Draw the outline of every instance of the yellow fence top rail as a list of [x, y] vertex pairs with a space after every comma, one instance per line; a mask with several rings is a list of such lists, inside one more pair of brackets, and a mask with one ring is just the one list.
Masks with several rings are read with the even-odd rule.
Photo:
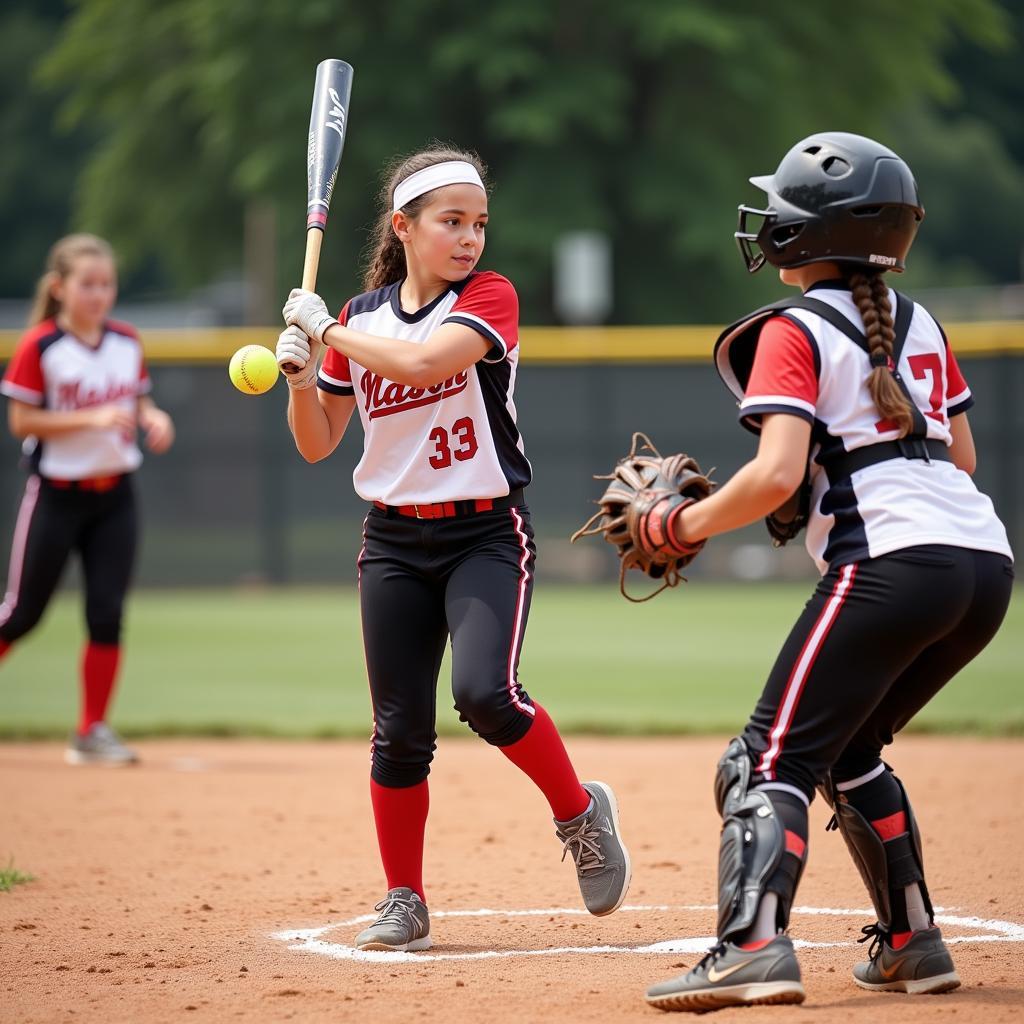
[[[522, 358], [525, 363], [547, 364], [704, 362], [710, 360], [713, 345], [722, 327], [713, 325], [572, 328], [566, 327], [523, 327], [521, 334]], [[152, 364], [225, 364], [234, 352], [245, 344], [262, 344], [272, 349], [279, 329], [269, 328], [147, 329], [142, 334], [148, 362]], [[1024, 320], [945, 324], [945, 328], [955, 353], [961, 357], [1024, 355]], [[9, 361], [22, 332], [0, 330], [0, 361]]]

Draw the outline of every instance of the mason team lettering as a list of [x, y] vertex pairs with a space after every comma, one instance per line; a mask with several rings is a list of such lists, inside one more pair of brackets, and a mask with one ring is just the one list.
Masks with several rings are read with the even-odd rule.
[[462, 371], [444, 381], [425, 389], [412, 387], [389, 381], [383, 377], [366, 369], [360, 379], [360, 389], [364, 397], [364, 408], [370, 419], [393, 414], [435, 403], [464, 391], [468, 385], [469, 371]]
[[55, 397], [57, 410], [72, 410], [90, 407], [108, 403], [124, 398], [135, 398], [138, 394], [138, 382], [109, 383], [104, 387], [91, 387], [79, 381], [58, 383]]

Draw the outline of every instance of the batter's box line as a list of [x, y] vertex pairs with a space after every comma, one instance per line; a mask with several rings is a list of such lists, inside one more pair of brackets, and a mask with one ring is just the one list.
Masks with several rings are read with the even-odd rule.
[[[328, 941], [323, 937], [329, 932], [371, 922], [377, 918], [373, 913], [315, 928], [275, 932], [269, 937], [289, 944], [289, 949], [314, 953], [334, 959], [370, 963], [416, 963], [463, 960], [486, 960], [502, 958], [575, 954], [685, 954], [704, 953], [716, 940], [711, 936], [681, 937], [643, 945], [622, 945], [569, 946], [550, 948], [514, 950], [485, 950], [469, 953], [419, 953], [360, 950], [345, 944]], [[935, 920], [938, 924], [982, 933], [944, 937], [947, 944], [989, 942], [1024, 942], [1024, 925], [1006, 921], [950, 914], [946, 908], [936, 908]], [[431, 911], [432, 920], [448, 918], [590, 916], [584, 909], [572, 908], [491, 909], [491, 908]], [[871, 909], [832, 908], [798, 906], [792, 910], [793, 915], [812, 916], [874, 918]], [[712, 912], [717, 910], [716, 905], [624, 905], [617, 913], [686, 912]], [[795, 948], [819, 948], [852, 947], [854, 942], [823, 942], [794, 939]]]

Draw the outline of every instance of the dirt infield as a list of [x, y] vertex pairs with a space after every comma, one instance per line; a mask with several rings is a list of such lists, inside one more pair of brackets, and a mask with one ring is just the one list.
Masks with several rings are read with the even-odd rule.
[[[561, 1024], [664, 1019], [641, 1002], [643, 987], [692, 965], [713, 931], [717, 821], [710, 795], [711, 776], [722, 739], [630, 740], [577, 739], [569, 744], [581, 772], [616, 786], [635, 870], [626, 908], [601, 921], [582, 914], [573, 870], [562, 863], [543, 799], [500, 755], [476, 741], [442, 741], [433, 776], [426, 873], [435, 947], [425, 955], [352, 954], [353, 921], [384, 894], [369, 809], [366, 744], [171, 741], [141, 744], [144, 764], [133, 770], [68, 769], [54, 745], [0, 745], [0, 867], [9, 858], [38, 880], [0, 896], [0, 1022], [324, 1021], [557, 1021]], [[809, 1001], [803, 1006], [722, 1011], [714, 1020], [839, 1022], [863, 1016], [874, 1021], [1018, 1022], [1024, 1012], [1024, 883], [1020, 870], [1024, 833], [1020, 816], [1008, 811], [1024, 788], [1024, 742], [912, 738], [899, 741], [891, 758], [912, 792], [925, 833], [931, 891], [965, 985], [957, 993], [933, 997], [870, 994], [856, 989], [848, 973], [865, 949], [852, 944], [870, 919], [866, 895], [838, 836], [823, 832], [827, 809], [813, 805], [810, 862], [790, 933], [810, 944], [800, 952]], [[647, 948], [671, 939], [675, 951]]]

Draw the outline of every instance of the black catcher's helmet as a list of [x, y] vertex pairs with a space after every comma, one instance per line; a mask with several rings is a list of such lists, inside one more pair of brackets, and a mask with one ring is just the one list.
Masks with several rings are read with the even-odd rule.
[[[907, 164], [891, 150], [866, 137], [840, 132], [813, 134], [788, 151], [774, 175], [750, 178], [751, 183], [768, 194], [768, 207], [762, 210], [741, 205], [735, 237], [749, 273], [754, 273], [767, 262], [778, 268], [797, 267], [818, 261], [833, 261], [901, 272], [924, 211], [919, 201], [916, 183]], [[748, 230], [748, 217], [763, 217], [758, 231]]]

